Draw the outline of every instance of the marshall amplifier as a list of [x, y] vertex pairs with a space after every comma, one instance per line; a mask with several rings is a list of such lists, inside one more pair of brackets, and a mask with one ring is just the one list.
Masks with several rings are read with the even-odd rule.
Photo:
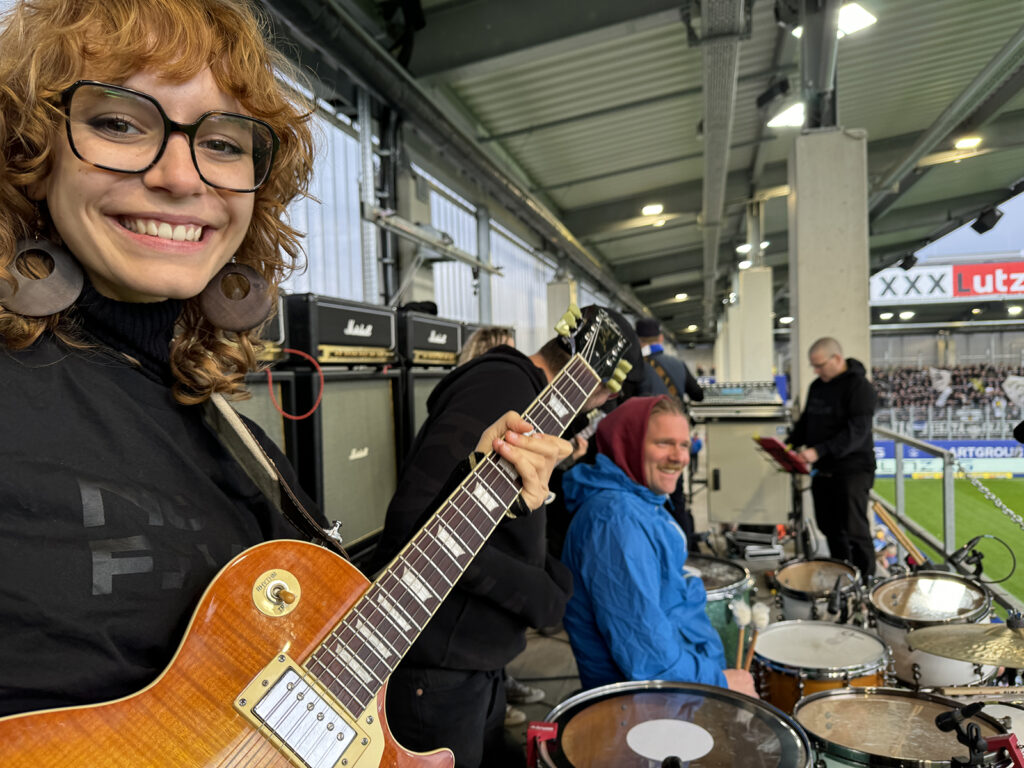
[[457, 321], [441, 319], [429, 314], [407, 311], [400, 314], [399, 337], [401, 355], [406, 365], [423, 366], [455, 366], [461, 346], [461, 323]]
[[[320, 405], [312, 416], [299, 422], [298, 467], [301, 485], [318, 503], [328, 520], [340, 520], [344, 545], [355, 559], [358, 550], [372, 544], [383, 527], [386, 510], [397, 484], [396, 427], [396, 405], [400, 398], [401, 376], [397, 369], [385, 371], [326, 368], [324, 372], [324, 387]], [[303, 414], [312, 407], [320, 390], [319, 376], [313, 371], [296, 370], [297, 410]]]
[[273, 389], [277, 407], [271, 399], [265, 372], [247, 374], [245, 378], [246, 385], [252, 396], [249, 400], [232, 401], [232, 406], [240, 413], [255, 422], [271, 439], [295, 466], [297, 441], [296, 422], [282, 416], [280, 409], [287, 413], [295, 414], [295, 373], [291, 371], [275, 371], [273, 373]]
[[269, 322], [260, 329], [258, 340], [264, 345], [257, 355], [259, 360], [267, 362], [273, 362], [281, 360], [286, 356], [283, 350], [289, 346], [287, 339], [287, 328], [285, 295], [281, 293], [278, 297], [275, 313]]
[[290, 346], [312, 354], [321, 364], [338, 365], [389, 365], [397, 362], [396, 345], [396, 322], [394, 310], [387, 307], [309, 294], [288, 295], [286, 302]]

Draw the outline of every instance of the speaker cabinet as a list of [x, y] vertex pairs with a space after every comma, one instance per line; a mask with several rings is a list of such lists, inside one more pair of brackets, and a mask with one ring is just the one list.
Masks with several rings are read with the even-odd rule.
[[[397, 478], [396, 445], [396, 404], [400, 402], [401, 378], [398, 371], [355, 371], [325, 368], [323, 394], [320, 406], [312, 417], [300, 423], [299, 455], [300, 483], [316, 499], [329, 521], [340, 520], [344, 546], [350, 548], [374, 539], [383, 527], [386, 508], [395, 491]], [[313, 371], [296, 371], [298, 399], [297, 406], [303, 413], [313, 406], [320, 386], [319, 376]]]
[[287, 413], [295, 413], [295, 374], [290, 371], [273, 371], [273, 398], [278, 403], [277, 408], [271, 398], [267, 383], [267, 373], [248, 374], [245, 378], [246, 385], [252, 395], [251, 399], [232, 402], [233, 407], [261, 427], [296, 468], [296, 446], [297, 442], [296, 423], [282, 416], [281, 410]]
[[[411, 439], [413, 440], [426, 419], [428, 415], [427, 402], [435, 387], [449, 372], [448, 370], [413, 370], [407, 371], [409, 385], [408, 389], [411, 408]], [[411, 441], [408, 447], [411, 448]]]

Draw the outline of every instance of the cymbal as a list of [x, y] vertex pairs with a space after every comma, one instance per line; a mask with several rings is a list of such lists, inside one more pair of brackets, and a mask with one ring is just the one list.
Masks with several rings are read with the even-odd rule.
[[951, 624], [953, 625], [932, 626], [910, 631], [906, 637], [911, 650], [919, 650], [948, 658], [982, 664], [1018, 668], [1024, 667], [1024, 628], [1015, 628], [1002, 624]]

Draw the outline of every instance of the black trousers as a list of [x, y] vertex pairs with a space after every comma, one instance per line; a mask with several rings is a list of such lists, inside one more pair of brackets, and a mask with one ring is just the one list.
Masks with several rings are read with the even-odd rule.
[[397, 741], [407, 749], [423, 752], [445, 747], [454, 751], [456, 768], [497, 768], [525, 765], [525, 755], [520, 747], [513, 748], [505, 739], [504, 718], [506, 704], [504, 670], [484, 671], [467, 671], [436, 668], [408, 668], [400, 665], [390, 679], [387, 690], [386, 707], [388, 724]]
[[850, 562], [860, 570], [862, 578], [866, 581], [875, 571], [875, 552], [866, 510], [874, 478], [874, 472], [859, 472], [846, 474], [816, 474], [812, 482], [812, 494], [817, 525], [826, 538], [832, 557]]

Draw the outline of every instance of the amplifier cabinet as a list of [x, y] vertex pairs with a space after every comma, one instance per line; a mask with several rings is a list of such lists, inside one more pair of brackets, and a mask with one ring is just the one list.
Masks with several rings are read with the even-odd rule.
[[[397, 370], [385, 372], [325, 369], [323, 398], [315, 414], [299, 423], [299, 467], [302, 486], [316, 499], [328, 520], [341, 520], [341, 533], [345, 546], [357, 545], [377, 535], [383, 527], [386, 509], [395, 491], [397, 479], [396, 442], [396, 407], [401, 397], [401, 376]], [[296, 371], [298, 399], [297, 407], [304, 413], [312, 406], [320, 387], [319, 377], [312, 371]]]
[[406, 310], [399, 315], [399, 348], [404, 364], [418, 366], [455, 366], [462, 343], [462, 325], [459, 321], [442, 319], [432, 315]]
[[413, 441], [428, 415], [427, 402], [436, 385], [451, 371], [447, 370], [431, 370], [405, 369], [404, 374], [406, 379], [407, 429], [408, 442], [404, 447], [403, 456], [411, 449]]
[[[263, 429], [294, 466], [298, 469], [296, 451], [298, 440], [296, 422], [285, 418], [271, 400], [267, 384], [267, 373], [249, 373], [245, 378], [246, 386], [252, 395], [251, 399], [231, 402], [232, 406], [240, 413], [253, 421]], [[290, 371], [275, 371], [273, 373], [274, 397], [281, 409], [290, 414], [295, 413], [295, 374]]]
[[[311, 294], [291, 294], [286, 300], [289, 341], [291, 346], [314, 356], [321, 364], [342, 365], [390, 365], [397, 362], [396, 331], [396, 315], [392, 308]], [[297, 358], [294, 362], [301, 366], [307, 365], [306, 361]]]

